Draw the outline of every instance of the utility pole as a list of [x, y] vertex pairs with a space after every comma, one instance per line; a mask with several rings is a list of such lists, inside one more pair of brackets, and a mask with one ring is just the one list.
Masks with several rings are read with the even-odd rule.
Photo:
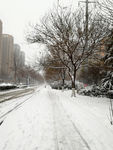
[[86, 12], [85, 16], [86, 14], [86, 19], [85, 32], [86, 37], [85, 40], [85, 50], [87, 50], [88, 44], [88, 28], [89, 14], [89, 10], [88, 12], [89, 8], [88, 10], [89, 4], [90, 3], [97, 3], [95, 1], [91, 1], [88, 0], [84, 1], [80, 1], [78, 2], [85, 3], [86, 3]]
[[89, 16], [88, 11], [88, 5], [89, 1], [87, 0], [86, 1], [86, 32], [85, 30], [86, 34], [85, 32], [86, 36], [86, 43], [85, 41], [86, 47], [85, 47], [87, 51], [88, 41], [88, 20]]

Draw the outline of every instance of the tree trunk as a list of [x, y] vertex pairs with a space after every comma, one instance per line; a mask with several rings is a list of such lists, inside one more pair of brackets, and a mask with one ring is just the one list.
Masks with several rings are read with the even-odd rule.
[[65, 79], [62, 79], [62, 91], [64, 91], [64, 89]]
[[14, 77], [14, 81], [16, 85], [17, 79], [17, 69], [15, 67]]
[[76, 97], [75, 89], [75, 85], [76, 73], [76, 69], [75, 67], [74, 72], [72, 79], [72, 95], [70, 96], [75, 97]]
[[62, 91], [64, 91], [65, 79], [65, 70], [63, 68], [62, 73]]

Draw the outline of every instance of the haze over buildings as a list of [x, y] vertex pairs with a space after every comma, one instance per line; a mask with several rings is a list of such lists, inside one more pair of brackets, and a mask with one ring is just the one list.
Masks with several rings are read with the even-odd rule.
[[14, 44], [14, 65], [17, 67], [23, 67], [25, 64], [25, 53], [22, 51], [21, 50], [20, 46], [18, 44]]
[[24, 67], [25, 63], [25, 56], [24, 51], [23, 53], [20, 49], [20, 46], [16, 44], [14, 44], [14, 37], [11, 35], [7, 34], [3, 34], [2, 31], [3, 27], [2, 25], [2, 21], [0, 21], [0, 80], [7, 81], [13, 81], [14, 79], [15, 65], [15, 61], [18, 62], [19, 66], [20, 67]]
[[[42, 51], [43, 48], [37, 45], [35, 47], [32, 43], [32, 45], [28, 45], [28, 44], [25, 40], [25, 33], [28, 28], [29, 24], [29, 23], [34, 24], [40, 21], [40, 20], [49, 10], [54, 8], [55, 4], [56, 6], [58, 2], [58, 0], [10, 0], [0, 0], [0, 18], [3, 22], [4, 23], [3, 32], [12, 35], [14, 38], [14, 43], [18, 43], [21, 47], [22, 51], [24, 51], [26, 55], [26, 63], [31, 65], [36, 55], [40, 55], [40, 52], [38, 51]], [[60, 5], [68, 6], [72, 5], [74, 8], [78, 6], [78, 1], [80, 0], [59, 0]]]

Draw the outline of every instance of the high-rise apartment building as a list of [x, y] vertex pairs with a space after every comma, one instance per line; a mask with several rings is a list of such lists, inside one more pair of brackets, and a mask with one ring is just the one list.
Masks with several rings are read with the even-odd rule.
[[0, 19], [0, 76], [1, 74], [1, 69], [2, 57], [2, 21]]
[[21, 51], [20, 56], [21, 64], [19, 65], [24, 66], [25, 66], [25, 53], [22, 51]]
[[17, 72], [25, 66], [25, 53], [20, 50], [20, 46], [18, 44], [14, 44], [14, 40], [12, 36], [8, 34], [3, 34], [2, 31], [2, 22], [0, 19], [0, 82], [7, 81], [16, 81], [15, 79]]
[[15, 69], [20, 66], [20, 60], [21, 62], [20, 57], [20, 46], [18, 44], [14, 44], [14, 67]]
[[25, 64], [25, 53], [24, 52], [20, 50], [20, 46], [18, 44], [14, 44], [14, 64], [18, 67], [22, 68]]
[[14, 51], [13, 38], [12, 36], [7, 34], [3, 34], [2, 37], [2, 64], [1, 62], [2, 67], [1, 68], [2, 78], [7, 79], [12, 79], [13, 75], [14, 63]]

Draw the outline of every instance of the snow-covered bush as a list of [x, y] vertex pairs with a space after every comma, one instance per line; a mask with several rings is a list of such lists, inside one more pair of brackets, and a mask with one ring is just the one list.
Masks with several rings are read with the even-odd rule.
[[[112, 97], [113, 99], [113, 94], [111, 94], [111, 90], [113, 93], [113, 72], [109, 71], [108, 70], [107, 74], [104, 79], [102, 79], [101, 89], [102, 88], [104, 90], [107, 97], [111, 97]], [[112, 96], [111, 96], [111, 95], [112, 95]]]
[[93, 86], [89, 86], [85, 88], [78, 91], [78, 94], [89, 96], [95, 96], [96, 97], [105, 96], [106, 94], [104, 90], [104, 88], [103, 90], [100, 86], [92, 85]]
[[[54, 81], [54, 82], [50, 84], [53, 89], [62, 89], [63, 85], [62, 86], [62, 81], [61, 80], [59, 81]], [[83, 83], [82, 83], [78, 81], [75, 82], [76, 90], [82, 89], [84, 87]], [[72, 84], [71, 81], [65, 81], [64, 88], [65, 89], [71, 89], [72, 88]]]
[[113, 90], [113, 72], [109, 72], [111, 71], [107, 72], [107, 74], [103, 80], [102, 78], [102, 87], [106, 89], [108, 91], [109, 90]]
[[113, 68], [113, 32], [111, 32], [111, 33], [108, 37], [105, 44], [105, 56], [103, 58], [105, 67], [107, 68], [106, 72], [106, 76], [102, 79], [102, 83], [101, 86], [106, 92], [108, 97], [109, 90], [113, 90], [113, 70], [112, 72]]
[[14, 84], [6, 83], [1, 83], [0, 85], [0, 89], [1, 91], [4, 90], [14, 89], [18, 87]]

